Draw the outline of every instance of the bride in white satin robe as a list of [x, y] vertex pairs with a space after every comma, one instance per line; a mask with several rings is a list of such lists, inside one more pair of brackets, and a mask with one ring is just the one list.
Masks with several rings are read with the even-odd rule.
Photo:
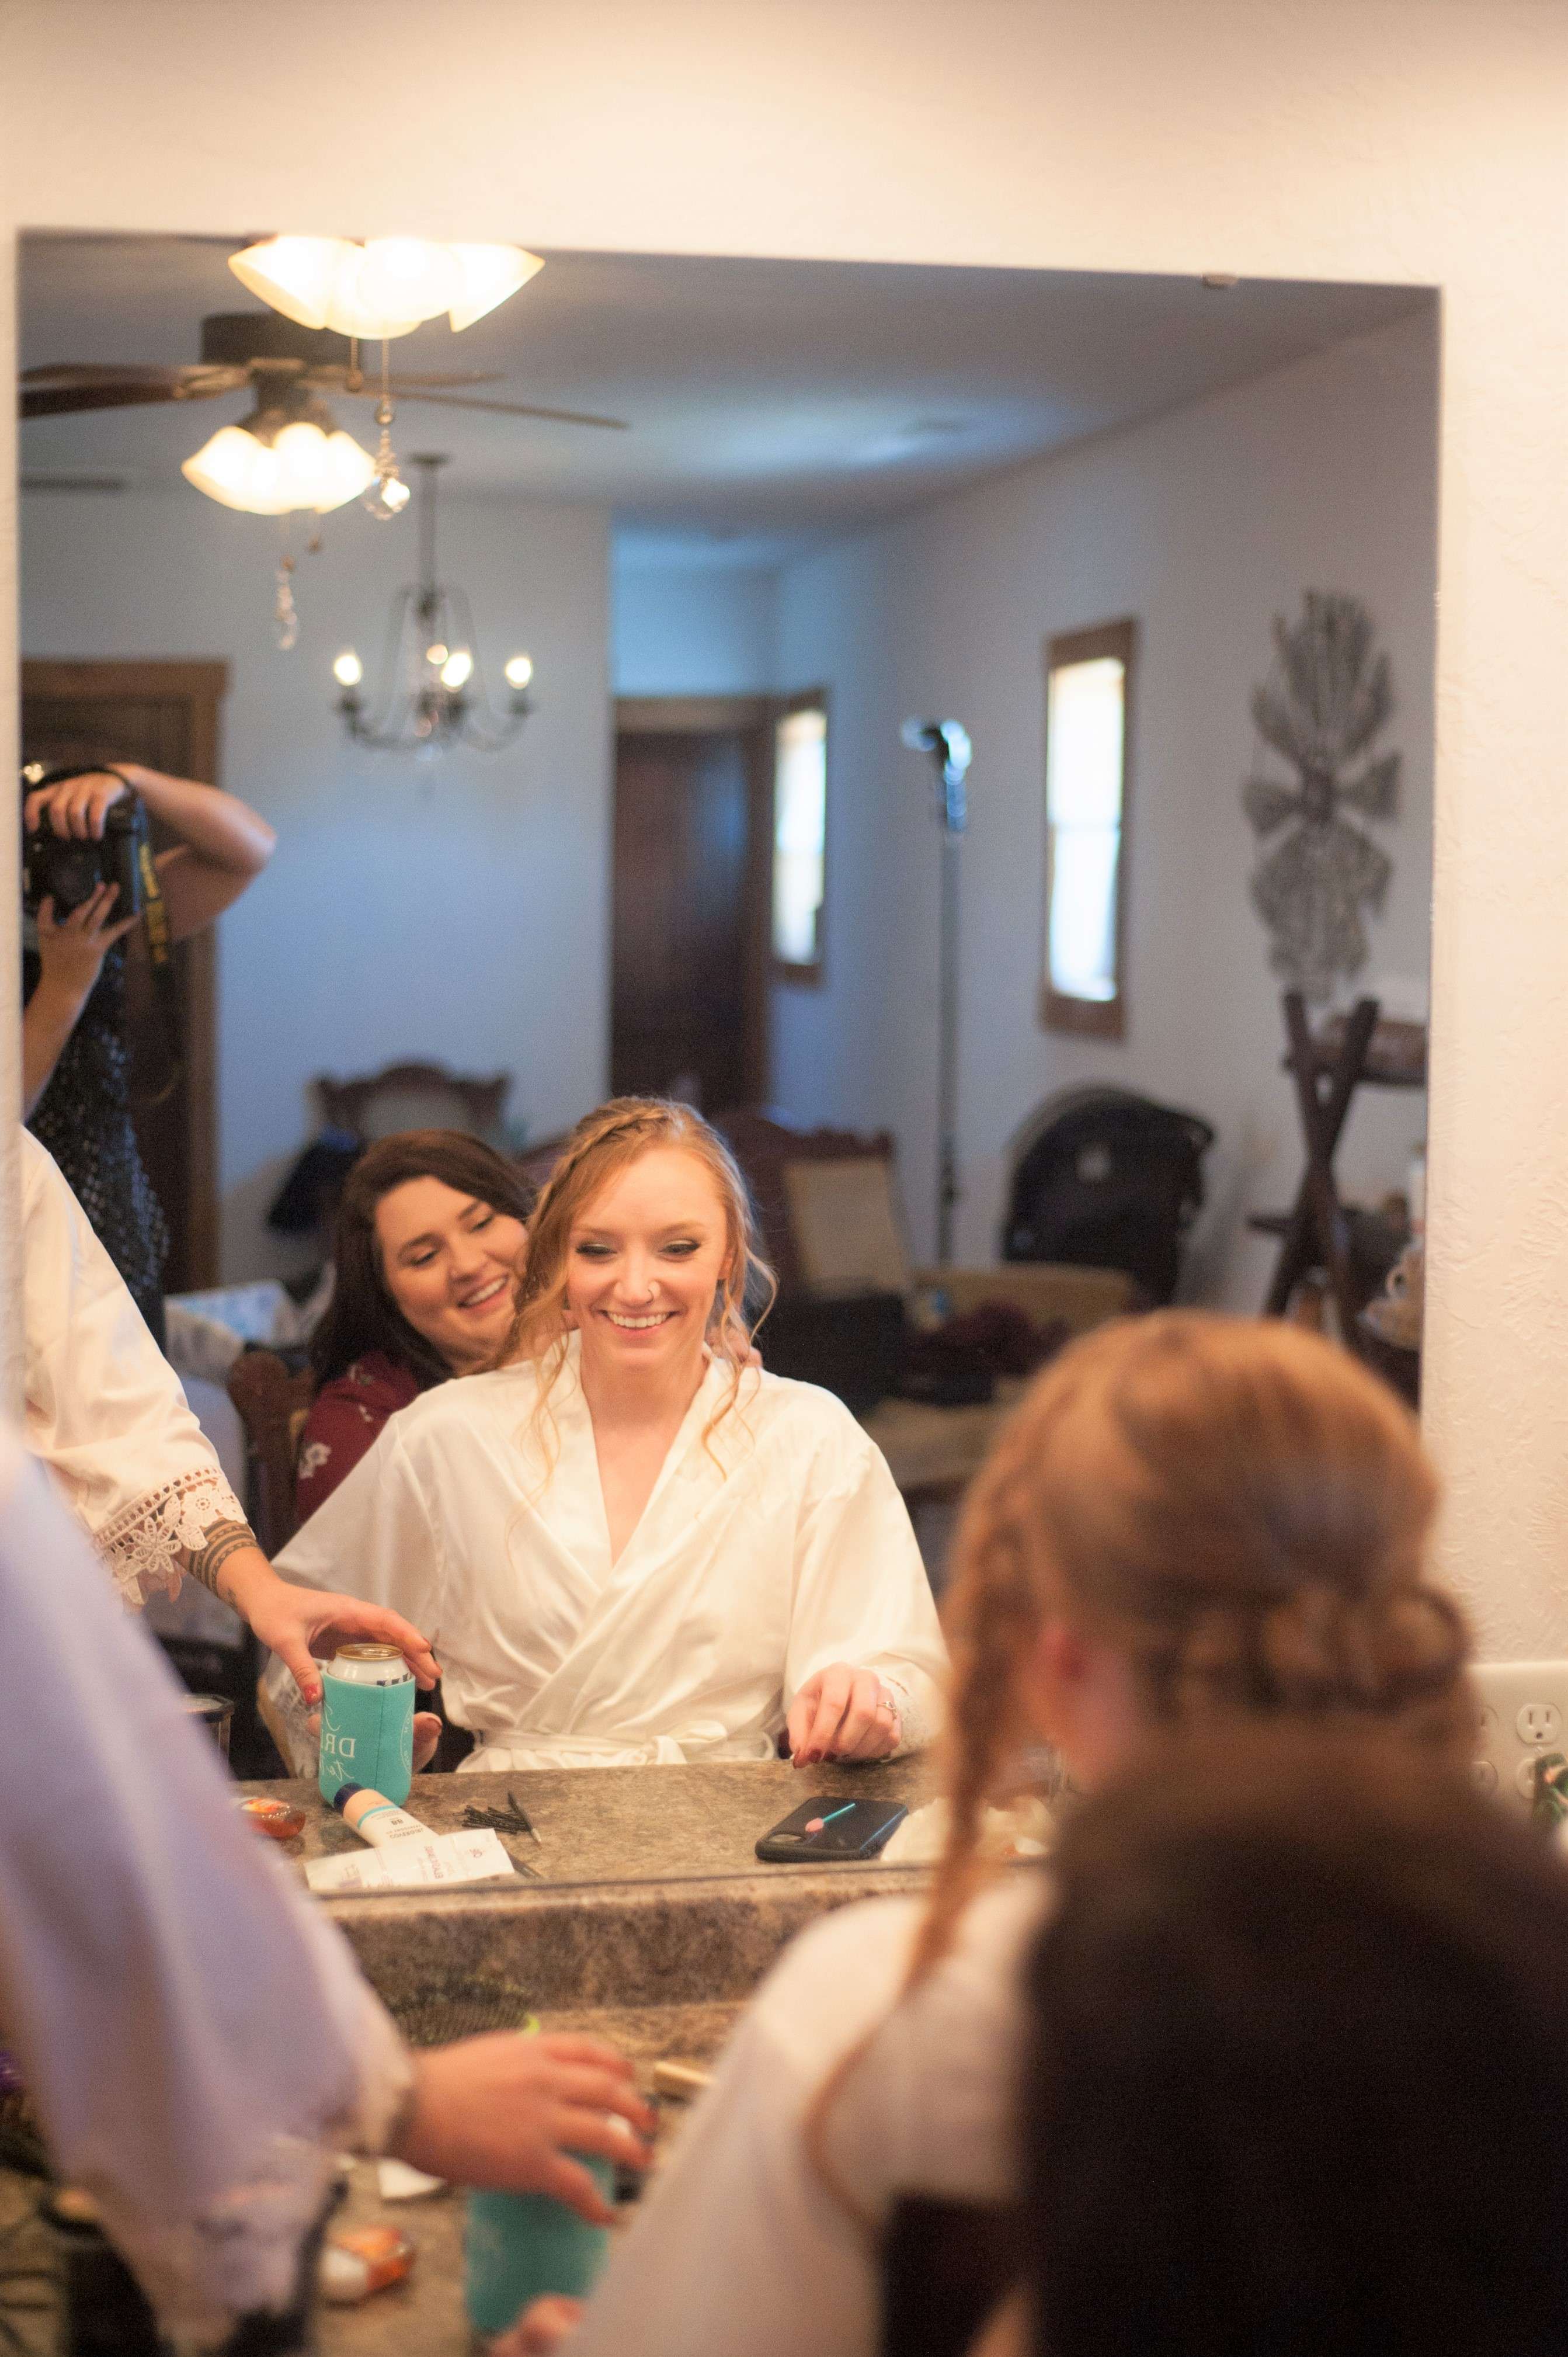
[[633, 1534], [614, 1565], [575, 1337], [550, 1395], [555, 1461], [529, 1429], [540, 1382], [534, 1363], [456, 1380], [431, 1391], [392, 1418], [374, 1447], [274, 1561], [279, 1573], [309, 1587], [328, 1585], [396, 1609], [423, 1631], [440, 1659], [446, 1711], [478, 1737], [470, 1770], [771, 1757], [789, 1704], [812, 1674], [839, 1661], [875, 1671], [897, 1697], [906, 1747], [933, 1732], [943, 1652], [929, 1587], [907, 1512], [879, 1451], [833, 1396], [750, 1368], [727, 1415], [730, 1371], [711, 1361]]
[[[534, 1217], [519, 1321], [524, 1353], [514, 1364], [435, 1388], [391, 1419], [374, 1448], [275, 1560], [283, 1577], [392, 1606], [421, 1629], [440, 1659], [447, 1715], [478, 1737], [469, 1770], [771, 1758], [788, 1724], [797, 1759], [872, 1759], [923, 1744], [935, 1731], [945, 1655], [930, 1589], [906, 1509], [877, 1448], [832, 1394], [736, 1363], [746, 1337], [725, 1329], [745, 1281], [745, 1238], [720, 1268], [725, 1189], [714, 1189], [707, 1129], [683, 1109], [611, 1107], [584, 1126]], [[562, 1290], [573, 1330], [549, 1325], [553, 1263], [582, 1256]], [[546, 1348], [529, 1353], [529, 1286], [544, 1308]], [[629, 1131], [633, 1162], [590, 1184]], [[693, 1172], [712, 1232], [693, 1234]]]

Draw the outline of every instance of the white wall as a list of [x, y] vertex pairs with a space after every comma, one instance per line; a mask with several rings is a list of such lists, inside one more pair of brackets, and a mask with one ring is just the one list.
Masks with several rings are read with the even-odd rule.
[[770, 569], [615, 563], [612, 573], [612, 678], [617, 695], [747, 694], [771, 689], [776, 663], [778, 574]]
[[[1288, 1203], [1302, 1158], [1264, 935], [1246, 896], [1255, 844], [1238, 801], [1256, 752], [1247, 705], [1272, 662], [1271, 617], [1296, 619], [1306, 588], [1347, 591], [1365, 598], [1391, 663], [1398, 710], [1385, 740], [1402, 753], [1403, 818], [1396, 830], [1375, 828], [1396, 868], [1363, 981], [1395, 975], [1423, 1000], [1430, 949], [1437, 372], [1435, 317], [1412, 319], [1118, 436], [1102, 436], [782, 574], [779, 684], [830, 683], [832, 776], [825, 987], [775, 991], [773, 1096], [799, 1116], [894, 1128], [918, 1248], [933, 1241], [938, 837], [929, 764], [901, 748], [897, 725], [908, 713], [962, 718], [976, 740], [965, 851], [961, 1106], [962, 1257], [992, 1258], [1002, 1217], [1008, 1135], [1046, 1094], [1101, 1078], [1201, 1112], [1220, 1133], [1208, 1166], [1210, 1205], [1188, 1275], [1194, 1295], [1255, 1309], [1266, 1290], [1273, 1247], [1244, 1230], [1242, 1211]], [[1127, 921], [1128, 1036], [1122, 1045], [1047, 1036], [1036, 1023], [1043, 869], [1044, 639], [1131, 614], [1139, 621]], [[1368, 1197], [1400, 1185], [1426, 1111], [1421, 1096], [1362, 1091], [1340, 1154], [1343, 1182]]]
[[184, 487], [166, 495], [41, 495], [24, 502], [23, 648], [38, 657], [221, 657], [231, 667], [221, 737], [221, 782], [253, 804], [279, 831], [273, 864], [219, 928], [220, 1137], [225, 1278], [286, 1270], [318, 1254], [272, 1236], [262, 1221], [281, 1173], [319, 1121], [306, 1083], [321, 1071], [347, 1077], [408, 1056], [516, 1076], [508, 1115], [547, 1135], [603, 1094], [607, 1054], [608, 777], [607, 522], [601, 510], [442, 500], [442, 569], [469, 592], [490, 681], [520, 643], [535, 656], [537, 710], [514, 745], [499, 755], [394, 756], [351, 745], [335, 711], [331, 656], [352, 641], [374, 678], [391, 595], [416, 561], [413, 534], [350, 511], [328, 520], [323, 553], [298, 560], [299, 645], [282, 655], [269, 630], [275, 526], [228, 511]]
[[[435, 42], [424, 0], [274, 0], [265, 43], [236, 40], [233, 12], [188, 0], [0, 0], [5, 80], [0, 147], [0, 364], [13, 365], [7, 239], [23, 226], [238, 233], [266, 227], [522, 239], [535, 246], [1386, 280], [1440, 285], [1444, 300], [1429, 1277], [1424, 1422], [1449, 1482], [1444, 1555], [1497, 1654], [1568, 1649], [1568, 1107], [1561, 1039], [1568, 997], [1568, 404], [1559, 290], [1568, 282], [1567, 14], [1552, 0], [971, 0], [956, 41], [950, 0], [672, 0], [657, 11], [636, 0], [454, 0]], [[0, 643], [10, 640], [15, 425], [0, 413]], [[16, 1142], [0, 1125], [0, 1275], [16, 1267]], [[0, 987], [17, 974], [15, 888], [0, 889]], [[0, 1025], [0, 1090], [18, 1102], [17, 1035]], [[366, 59], [383, 51], [407, 66], [381, 78], [366, 128]]]

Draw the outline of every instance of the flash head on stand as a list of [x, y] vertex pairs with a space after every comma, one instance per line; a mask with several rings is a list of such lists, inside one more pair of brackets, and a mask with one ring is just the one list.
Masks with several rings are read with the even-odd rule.
[[970, 767], [972, 752], [972, 743], [966, 727], [956, 720], [924, 720], [911, 717], [901, 725], [901, 739], [908, 749], [929, 752], [939, 759], [944, 770], [961, 779]]

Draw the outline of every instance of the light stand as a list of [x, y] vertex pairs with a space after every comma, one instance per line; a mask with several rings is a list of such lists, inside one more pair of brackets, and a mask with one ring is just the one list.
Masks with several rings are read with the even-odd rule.
[[973, 750], [966, 728], [956, 721], [925, 721], [912, 718], [902, 724], [901, 737], [907, 748], [931, 755], [937, 772], [937, 813], [943, 829], [940, 918], [940, 1021], [938, 1063], [938, 1172], [937, 1265], [945, 1267], [951, 1262], [953, 1211], [959, 1198], [957, 1136], [957, 1079], [961, 847], [967, 823], [966, 778]]

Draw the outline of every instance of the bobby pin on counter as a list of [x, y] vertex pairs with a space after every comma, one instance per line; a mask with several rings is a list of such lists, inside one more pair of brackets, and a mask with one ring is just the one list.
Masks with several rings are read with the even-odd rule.
[[[930, 1796], [935, 1775], [929, 1755], [868, 1768], [818, 1767], [798, 1773], [785, 1761], [416, 1777], [406, 1809], [436, 1834], [462, 1830], [471, 1812], [488, 1818], [517, 1871], [504, 1880], [424, 1893], [388, 1891], [321, 1899], [411, 2041], [428, 2044], [537, 2015], [543, 2029], [585, 2030], [608, 2038], [634, 2060], [646, 2087], [659, 2065], [710, 2065], [750, 1993], [790, 1939], [819, 1915], [859, 1898], [919, 1889], [926, 1868], [875, 1862], [762, 1865], [754, 1844], [809, 1796], [900, 1801], [912, 1811]], [[418, 2254], [408, 2278], [354, 2307], [323, 2309], [318, 2330], [324, 2357], [467, 2357], [470, 2332], [463, 2311], [463, 2200], [451, 2190], [412, 2201], [383, 2201], [375, 2166], [360, 2163], [335, 2227], [395, 2223], [414, 2237]], [[365, 1853], [358, 1837], [321, 1801], [313, 1783], [267, 1783], [241, 1789], [302, 1807], [306, 1830], [283, 1847], [303, 1867], [318, 1858]], [[521, 1812], [538, 1838], [507, 1825]]]

